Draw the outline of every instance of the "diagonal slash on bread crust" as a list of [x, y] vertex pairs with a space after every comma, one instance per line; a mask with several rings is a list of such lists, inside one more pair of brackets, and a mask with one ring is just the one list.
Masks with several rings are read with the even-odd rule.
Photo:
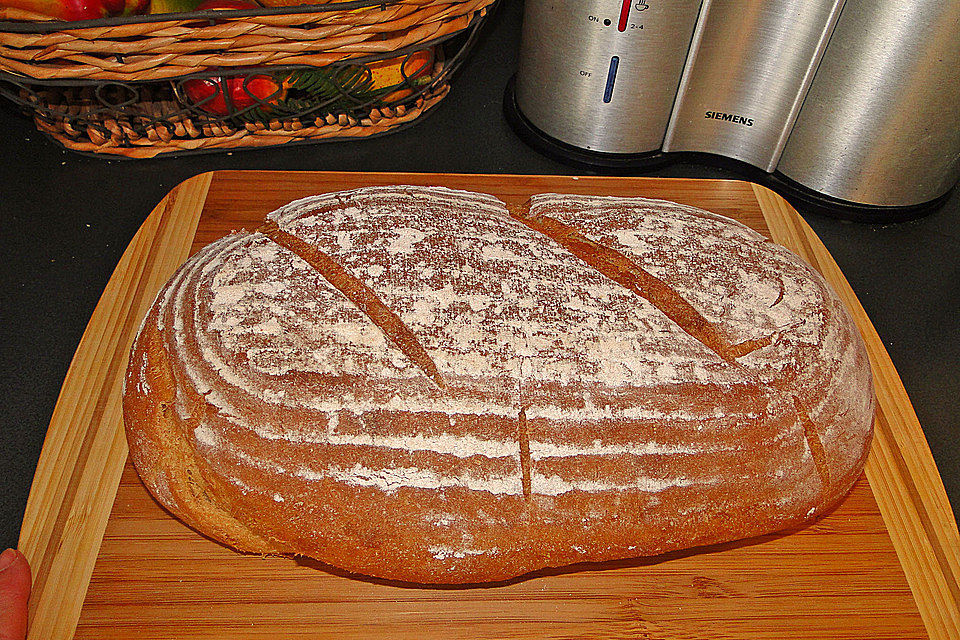
[[531, 215], [528, 206], [510, 209], [511, 216], [529, 228], [546, 236], [562, 246], [573, 255], [608, 278], [649, 301], [687, 333], [728, 362], [769, 345], [775, 334], [737, 344], [733, 344], [722, 335], [715, 325], [702, 316], [689, 302], [667, 284], [641, 267], [624, 254], [590, 239], [574, 228], [546, 215]]
[[387, 339], [391, 342], [429, 378], [441, 388], [446, 388], [446, 384], [432, 359], [411, 329], [386, 305], [379, 299], [374, 291], [330, 257], [314, 246], [280, 228], [276, 222], [269, 220], [257, 230], [279, 245], [292, 252], [305, 261], [367, 316], [383, 333]]

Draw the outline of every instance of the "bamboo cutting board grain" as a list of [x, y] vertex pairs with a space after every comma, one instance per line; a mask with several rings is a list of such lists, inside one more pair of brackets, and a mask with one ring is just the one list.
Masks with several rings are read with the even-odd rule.
[[[30, 637], [37, 640], [215, 638], [640, 638], [649, 640], [818, 639], [960, 639], [960, 537], [941, 482], [915, 414], [883, 345], [827, 250], [786, 202], [766, 189], [745, 182], [676, 179], [482, 175], [247, 172], [218, 172], [199, 176], [180, 185], [153, 211], [130, 245], [95, 310], [67, 376], [50, 424], [24, 520], [20, 544], [35, 570]], [[272, 209], [301, 196], [366, 185], [403, 183], [440, 185], [483, 191], [519, 205], [531, 194], [548, 191], [660, 197], [698, 206], [739, 219], [803, 256], [826, 276], [846, 302], [866, 339], [876, 379], [879, 405], [875, 440], [865, 475], [839, 507], [811, 525], [794, 531], [659, 557], [548, 570], [523, 579], [477, 588], [420, 588], [354, 576], [314, 563], [237, 554], [189, 529], [160, 508], [147, 493], [127, 459], [119, 408], [122, 377], [131, 340], [156, 291], [190, 253], [235, 229], [256, 227]]]

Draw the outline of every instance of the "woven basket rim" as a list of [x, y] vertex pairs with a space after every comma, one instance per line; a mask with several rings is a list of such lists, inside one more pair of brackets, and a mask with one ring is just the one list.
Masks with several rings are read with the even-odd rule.
[[[213, 67], [156, 80], [90, 79], [67, 78], [41, 79], [32, 78], [0, 69], [0, 81], [6, 81], [18, 86], [29, 84], [38, 86], [63, 87], [92, 86], [109, 84], [113, 85], [136, 84], [159, 82], [176, 82], [192, 78], [206, 78], [216, 75], [230, 76], [256, 73], [317, 68], [314, 64], [281, 64], [279, 65], [256, 65], [248, 67], [237, 67], [229, 66]], [[398, 57], [437, 46], [462, 34], [462, 32], [454, 32], [427, 41], [415, 43], [390, 52], [360, 56], [324, 65], [328, 67], [343, 67], [353, 65], [360, 65]], [[476, 28], [479, 21], [474, 19], [469, 27]], [[4, 92], [0, 85], [0, 97]]]
[[403, 3], [403, 0], [333, 0], [322, 4], [307, 4], [284, 7], [263, 7], [255, 9], [215, 10], [122, 16], [88, 20], [67, 21], [52, 18], [44, 21], [22, 21], [0, 20], [0, 31], [29, 34], [46, 34], [61, 31], [131, 24], [159, 22], [168, 22], [172, 20], [196, 20], [200, 22], [212, 22], [218, 20], [256, 16], [307, 14], [322, 14], [334, 12], [376, 7], [385, 7]]
[[[390, 4], [378, 3], [360, 11], [328, 11], [321, 13], [304, 13], [301, 6], [294, 14], [226, 18], [223, 12], [215, 12], [215, 19], [205, 22], [183, 18], [184, 14], [167, 14], [172, 20], [62, 30], [47, 34], [0, 33], [0, 69], [33, 80], [60, 78], [135, 81], [164, 79], [209, 69], [302, 64], [319, 67], [344, 60], [387, 53], [469, 28], [482, 21], [498, 0], [398, 0]], [[374, 0], [358, 0], [366, 4]]]

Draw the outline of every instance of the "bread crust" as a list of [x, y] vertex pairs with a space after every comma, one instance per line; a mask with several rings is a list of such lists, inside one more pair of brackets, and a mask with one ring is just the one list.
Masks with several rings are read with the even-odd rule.
[[821, 276], [791, 253], [733, 220], [667, 201], [542, 194], [514, 212], [492, 196], [434, 187], [376, 187], [306, 198], [271, 213], [264, 228], [232, 234], [193, 255], [161, 290], [133, 345], [124, 391], [124, 419], [133, 463], [156, 500], [192, 527], [243, 552], [307, 556], [350, 572], [417, 583], [474, 583], [508, 579], [541, 568], [650, 555], [763, 534], [807, 522], [839, 502], [862, 471], [871, 439], [875, 405], [869, 361], [854, 323]]

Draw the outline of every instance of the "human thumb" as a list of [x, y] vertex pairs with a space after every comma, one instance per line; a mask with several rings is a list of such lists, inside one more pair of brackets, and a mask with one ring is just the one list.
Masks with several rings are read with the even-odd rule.
[[25, 556], [17, 550], [7, 549], [0, 554], [0, 640], [24, 640], [27, 632], [28, 602], [31, 586], [31, 571]]

